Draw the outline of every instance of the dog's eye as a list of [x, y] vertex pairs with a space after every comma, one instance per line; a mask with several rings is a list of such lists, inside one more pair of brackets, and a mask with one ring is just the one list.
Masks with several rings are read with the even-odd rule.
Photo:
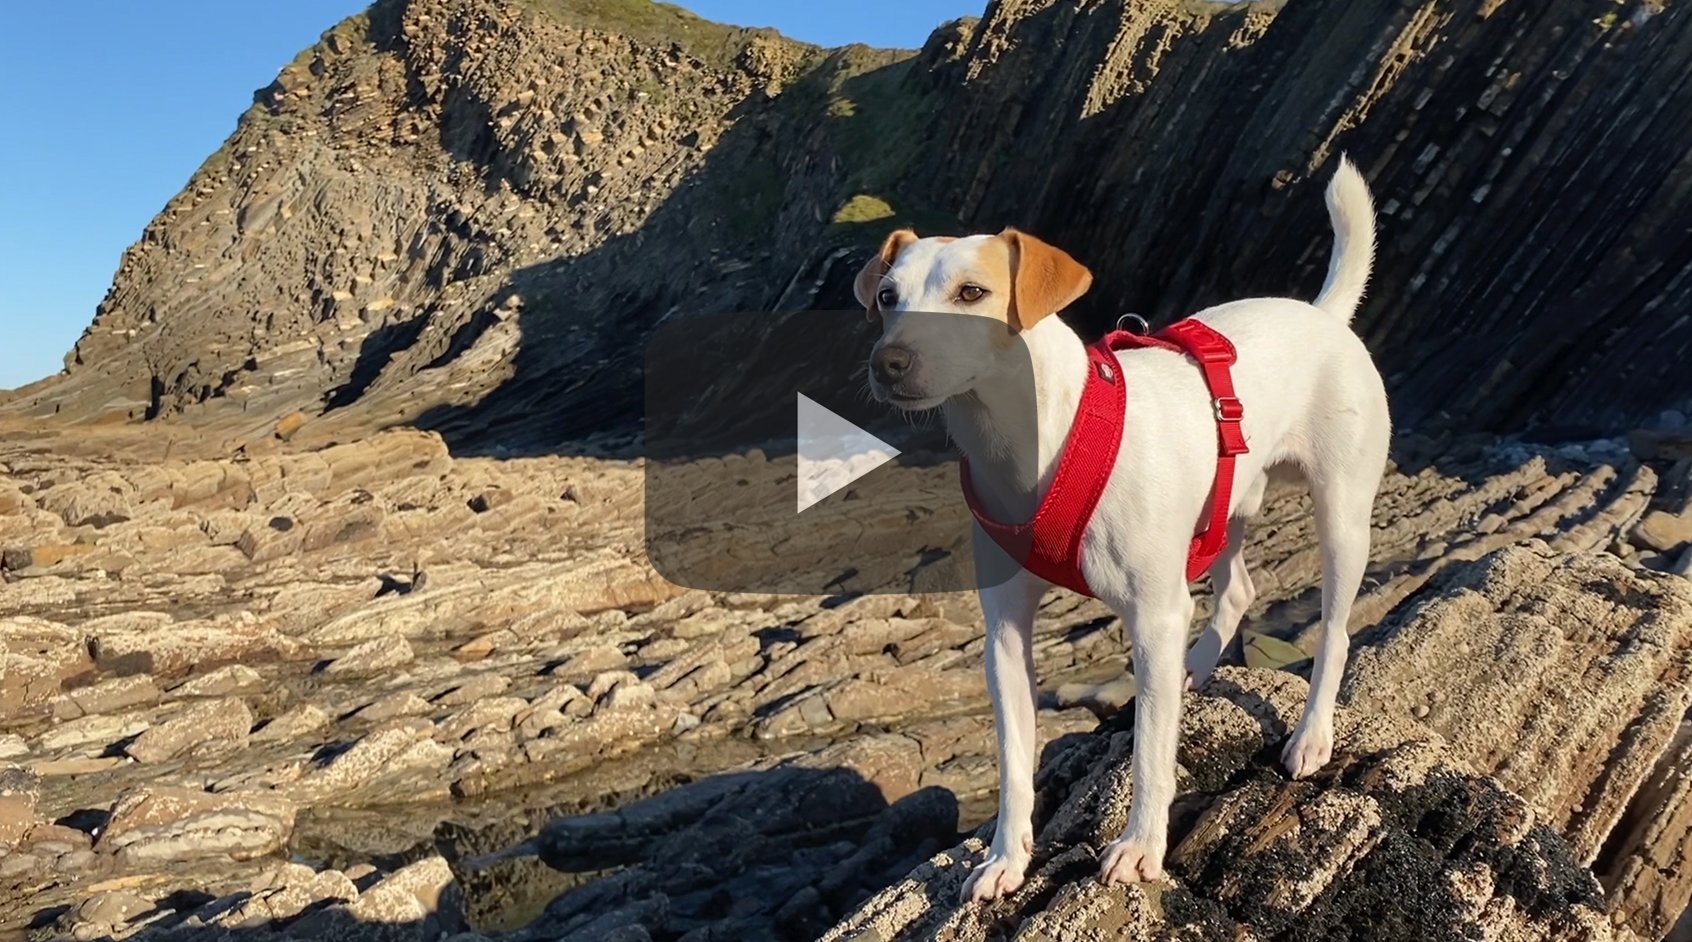
[[896, 291], [890, 287], [882, 287], [877, 295], [878, 305], [885, 308], [890, 307], [897, 303], [898, 297]]
[[988, 293], [987, 289], [975, 284], [965, 284], [959, 290], [958, 299], [966, 303], [973, 303], [979, 301]]

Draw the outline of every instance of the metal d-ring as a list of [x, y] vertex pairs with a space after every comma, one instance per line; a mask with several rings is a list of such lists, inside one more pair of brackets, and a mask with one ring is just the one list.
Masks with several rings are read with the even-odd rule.
[[1142, 336], [1149, 334], [1150, 326], [1146, 318], [1136, 313], [1124, 313], [1117, 319], [1116, 326], [1118, 330], [1124, 330]]

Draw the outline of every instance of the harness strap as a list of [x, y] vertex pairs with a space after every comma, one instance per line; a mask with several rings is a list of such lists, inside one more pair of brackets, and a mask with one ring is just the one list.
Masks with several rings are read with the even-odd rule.
[[1226, 546], [1236, 457], [1248, 451], [1242, 427], [1243, 405], [1236, 396], [1230, 368], [1237, 360], [1237, 350], [1225, 336], [1197, 320], [1185, 319], [1166, 328], [1162, 333], [1198, 362], [1211, 395], [1211, 403], [1218, 434], [1218, 459], [1212, 490], [1208, 526], [1191, 541], [1186, 576], [1190, 582], [1206, 570]]
[[1087, 346], [1088, 372], [1077, 412], [1049, 491], [1030, 520], [1013, 526], [988, 518], [973, 486], [966, 457], [960, 464], [960, 477], [966, 501], [981, 528], [1017, 562], [1037, 576], [1090, 596], [1080, 564], [1085, 527], [1102, 495], [1120, 447], [1127, 398], [1117, 358], [1108, 345], [1096, 344]]
[[1186, 318], [1152, 337], [1118, 330], [1087, 347], [1088, 372], [1081, 400], [1050, 488], [1030, 521], [1013, 526], [989, 518], [975, 493], [966, 458], [960, 465], [962, 489], [971, 511], [986, 534], [1030, 572], [1054, 583], [1091, 596], [1081, 567], [1082, 537], [1113, 470], [1126, 418], [1126, 395], [1115, 350], [1156, 347], [1188, 355], [1198, 363], [1208, 388], [1218, 436], [1218, 456], [1206, 527], [1191, 540], [1185, 575], [1190, 582], [1206, 570], [1226, 546], [1236, 456], [1248, 451], [1242, 427], [1243, 407], [1234, 390], [1230, 367], [1237, 359], [1236, 349], [1226, 337], [1200, 321]]

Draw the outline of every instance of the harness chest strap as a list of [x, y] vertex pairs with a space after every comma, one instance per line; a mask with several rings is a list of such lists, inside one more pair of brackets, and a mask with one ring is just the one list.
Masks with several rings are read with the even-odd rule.
[[1236, 349], [1225, 336], [1197, 320], [1185, 319], [1150, 337], [1117, 330], [1087, 348], [1088, 371], [1079, 406], [1050, 488], [1030, 521], [1012, 526], [989, 518], [973, 487], [966, 458], [961, 464], [961, 483], [967, 503], [983, 531], [1032, 574], [1091, 597], [1081, 566], [1082, 538], [1113, 469], [1126, 420], [1126, 395], [1115, 350], [1156, 347], [1183, 353], [1197, 361], [1210, 392], [1218, 436], [1218, 456], [1207, 525], [1190, 543], [1185, 573], [1189, 582], [1206, 570], [1226, 546], [1236, 456], [1248, 451], [1242, 429], [1243, 407], [1234, 390], [1230, 367], [1237, 359]]

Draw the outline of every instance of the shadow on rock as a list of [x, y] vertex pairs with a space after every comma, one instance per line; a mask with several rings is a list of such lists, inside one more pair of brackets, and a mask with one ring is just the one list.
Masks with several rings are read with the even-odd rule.
[[880, 788], [849, 768], [780, 767], [766, 771], [731, 773], [706, 778], [610, 812], [558, 820], [518, 847], [507, 851], [510, 828], [473, 831], [447, 826], [437, 836], [463, 887], [470, 921], [485, 931], [522, 927], [509, 939], [596, 940], [614, 937], [763, 940], [815, 938], [842, 915], [958, 837], [958, 802], [950, 791], [936, 787], [923, 788], [888, 805]]

